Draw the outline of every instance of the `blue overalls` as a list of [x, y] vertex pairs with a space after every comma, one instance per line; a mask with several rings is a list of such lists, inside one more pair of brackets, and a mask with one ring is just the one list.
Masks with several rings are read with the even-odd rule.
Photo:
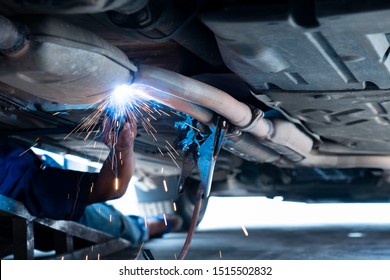
[[49, 218], [59, 220], [73, 220], [85, 225], [99, 230], [104, 231], [117, 237], [121, 237], [130, 240], [132, 244], [137, 245], [148, 238], [148, 233], [141, 218], [136, 216], [125, 216], [114, 208], [104, 203], [97, 203], [88, 206], [88, 194], [96, 176], [96, 173], [86, 173], [50, 167], [44, 167], [42, 162], [33, 152], [13, 143], [0, 141], [0, 193], [23, 203], [29, 212], [33, 215], [42, 218]]

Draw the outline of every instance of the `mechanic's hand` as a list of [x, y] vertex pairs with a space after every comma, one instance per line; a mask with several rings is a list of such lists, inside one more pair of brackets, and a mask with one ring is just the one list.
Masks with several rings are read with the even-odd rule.
[[134, 140], [137, 134], [137, 128], [136, 124], [128, 122], [126, 122], [120, 132], [117, 141], [115, 145], [115, 149], [119, 151], [123, 152], [128, 149], [133, 149], [134, 144]]
[[103, 141], [110, 149], [114, 149], [122, 153], [133, 149], [134, 144], [134, 140], [136, 136], [137, 132], [137, 127], [135, 123], [131, 123], [127, 121], [125, 123], [118, 133], [117, 131], [118, 129], [114, 127], [115, 123], [110, 120], [109, 118], [105, 118], [103, 122], [103, 131], [102, 135]]

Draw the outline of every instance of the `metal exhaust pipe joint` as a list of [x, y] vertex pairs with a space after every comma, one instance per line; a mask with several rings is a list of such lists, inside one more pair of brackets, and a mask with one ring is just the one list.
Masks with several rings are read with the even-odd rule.
[[[291, 123], [286, 121], [278, 120], [273, 121], [263, 118], [263, 113], [259, 110], [255, 113], [245, 104], [237, 100], [225, 92], [206, 84], [184, 76], [171, 71], [151, 66], [139, 65], [138, 70], [134, 76], [132, 83], [145, 89], [146, 95], [163, 103], [171, 97], [176, 101], [181, 100], [193, 104], [202, 110], [206, 109], [217, 113], [225, 118], [239, 129], [249, 133], [258, 139], [259, 143], [270, 148], [278, 153], [283, 155], [293, 161], [299, 161], [304, 159], [306, 154], [311, 151], [313, 144], [313, 140]], [[198, 115], [193, 112], [189, 112], [190, 115], [199, 120], [203, 119], [206, 123], [212, 120], [212, 114], [206, 117], [201, 114]], [[162, 99], [152, 91], [157, 91], [166, 98]]]

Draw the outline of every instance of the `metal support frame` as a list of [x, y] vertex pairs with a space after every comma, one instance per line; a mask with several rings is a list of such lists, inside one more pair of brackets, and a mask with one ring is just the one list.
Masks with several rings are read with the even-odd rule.
[[20, 217], [14, 216], [16, 217], [12, 217], [12, 227], [13, 243], [14, 259], [34, 259], [34, 244], [35, 246], [34, 237], [34, 228], [33, 222]]
[[[120, 238], [116, 238], [104, 232], [93, 229], [72, 221], [44, 219], [36, 218], [29, 213], [22, 203], [2, 195], [0, 195], [0, 216], [5, 219], [12, 219], [12, 231], [11, 229], [12, 240], [12, 244], [6, 248], [1, 250], [0, 258], [4, 258], [8, 254], [13, 254], [15, 259], [34, 259], [34, 250], [35, 246], [34, 237], [34, 223], [39, 224], [54, 230], [55, 234], [55, 245], [56, 255], [48, 258], [61, 259], [97, 259], [114, 253], [129, 247], [131, 245], [130, 241]], [[75, 237], [88, 241], [94, 245], [76, 250], [74, 250], [73, 241], [74, 236]]]

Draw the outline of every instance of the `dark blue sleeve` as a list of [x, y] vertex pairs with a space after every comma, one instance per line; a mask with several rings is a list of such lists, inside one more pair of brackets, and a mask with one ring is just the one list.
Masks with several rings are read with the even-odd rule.
[[24, 149], [16, 148], [9, 148], [9, 145], [0, 150], [0, 193], [10, 197], [23, 203], [27, 209], [32, 215], [43, 218], [78, 220], [84, 212], [85, 208], [88, 203], [88, 195], [95, 178], [95, 173], [86, 173], [47, 167], [43, 169], [40, 161], [32, 152], [22, 153]]
[[44, 217], [56, 219], [78, 220], [83, 214], [88, 203], [88, 195], [91, 189], [94, 178], [94, 174], [73, 171], [47, 167], [43, 170], [39, 170], [38, 179], [31, 182], [29, 191], [30, 197], [35, 198], [35, 201], [27, 202], [26, 207], [33, 214], [40, 217]]

